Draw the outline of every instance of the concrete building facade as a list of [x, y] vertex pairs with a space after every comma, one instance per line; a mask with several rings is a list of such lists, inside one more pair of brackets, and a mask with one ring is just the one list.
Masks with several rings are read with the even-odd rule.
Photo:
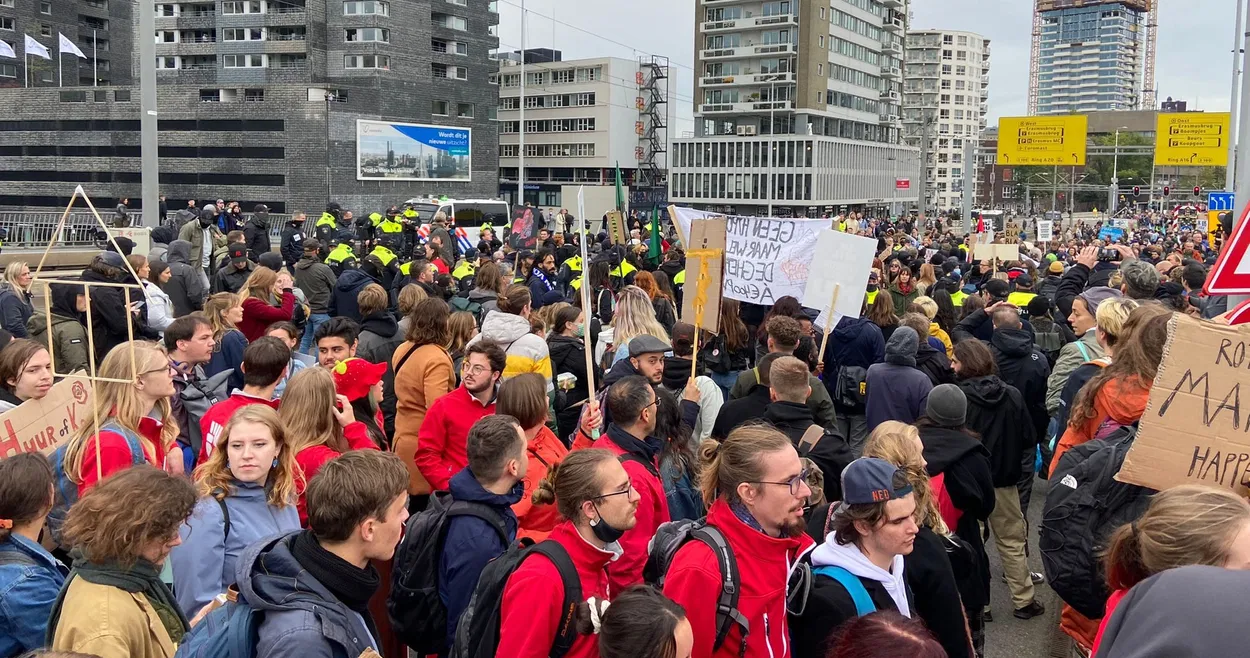
[[[17, 59], [0, 58], [0, 87], [51, 86], [125, 85], [132, 83], [130, 59], [133, 48], [133, 3], [116, 0], [0, 0], [0, 39], [14, 49]], [[29, 35], [49, 50], [52, 59], [46, 60], [36, 56], [26, 57], [25, 35]], [[71, 53], [60, 57], [58, 50], [58, 34], [63, 34], [87, 56], [82, 60]]]
[[926, 207], [941, 210], [957, 209], [961, 205], [965, 168], [974, 164], [965, 162], [965, 148], [969, 141], [976, 142], [985, 128], [990, 76], [990, 41], [975, 33], [943, 30], [909, 31], [906, 41], [906, 65], [903, 95], [903, 117], [906, 144], [926, 148], [925, 185]]
[[1084, 113], [1098, 111], [1152, 109], [1153, 102], [1144, 102], [1143, 97], [1153, 98], [1154, 39], [1151, 33], [1152, 0], [1038, 0], [1035, 10], [1035, 31], [1029, 102], [1030, 114]]
[[918, 151], [901, 143], [902, 38], [907, 28], [906, 0], [700, 0], [696, 8], [695, 41], [695, 138], [675, 140], [670, 195], [674, 201], [739, 213], [813, 214], [843, 210], [898, 210], [917, 199], [912, 181], [919, 170]]

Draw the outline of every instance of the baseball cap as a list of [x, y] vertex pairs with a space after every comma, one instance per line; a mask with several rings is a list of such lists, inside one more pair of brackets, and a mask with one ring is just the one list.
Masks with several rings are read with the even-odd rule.
[[851, 462], [842, 473], [843, 506], [880, 503], [901, 498], [913, 492], [913, 486], [903, 478], [898, 478], [902, 482], [896, 482], [896, 475], [901, 470], [892, 464], [882, 459], [867, 457], [862, 457]]
[[998, 298], [1006, 298], [1009, 293], [1009, 287], [1006, 281], [996, 279], [992, 279], [983, 285], [983, 290], [988, 293], [991, 297]]
[[126, 263], [123, 257], [115, 251], [105, 251], [100, 254], [103, 263], [109, 266], [119, 268], [126, 268]]
[[629, 343], [629, 357], [635, 358], [645, 354], [656, 353], [663, 353], [671, 351], [671, 346], [666, 342], [649, 334], [645, 334], [633, 338]]
[[237, 244], [231, 246], [229, 250], [230, 259], [232, 263], [236, 264], [248, 261], [248, 254], [246, 246]]

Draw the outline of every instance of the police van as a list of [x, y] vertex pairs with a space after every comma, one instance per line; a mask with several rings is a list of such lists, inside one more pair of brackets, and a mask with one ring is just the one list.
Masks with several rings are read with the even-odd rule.
[[508, 202], [496, 199], [412, 198], [404, 203], [412, 206], [422, 224], [422, 232], [428, 232], [428, 225], [437, 212], [443, 212], [448, 218], [458, 236], [462, 232], [472, 245], [476, 245], [480, 238], [480, 230], [483, 225], [494, 226], [498, 238], [503, 236], [503, 227], [509, 224], [511, 213]]

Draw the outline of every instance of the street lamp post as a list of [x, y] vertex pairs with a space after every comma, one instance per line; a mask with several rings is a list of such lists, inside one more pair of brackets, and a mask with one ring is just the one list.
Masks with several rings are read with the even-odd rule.
[[776, 125], [775, 120], [776, 98], [776, 79], [770, 81], [770, 94], [769, 98], [770, 112], [768, 163], [768, 187], [767, 216], [771, 217], [773, 213], [773, 204], [775, 196], [775, 186], [774, 161], [777, 156], [775, 136]]
[[1108, 191], [1108, 201], [1107, 206], [1108, 212], [1113, 214], [1117, 209], [1118, 195], [1117, 197], [1118, 185], [1118, 147], [1119, 135], [1122, 130], [1128, 130], [1128, 127], [1119, 127], [1115, 129], [1115, 144], [1113, 150], [1113, 173]]

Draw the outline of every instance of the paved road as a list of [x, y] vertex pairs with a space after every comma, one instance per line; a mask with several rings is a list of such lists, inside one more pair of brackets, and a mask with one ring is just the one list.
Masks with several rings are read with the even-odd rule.
[[[986, 658], [1049, 658], [1052, 638], [1058, 625], [1060, 603], [1052, 590], [1046, 585], [1036, 587], [1036, 595], [1047, 609], [1047, 614], [1025, 621], [1018, 620], [1012, 615], [1013, 607], [1006, 584], [1002, 580], [1002, 566], [992, 538], [987, 548], [990, 557], [991, 575], [991, 607], [995, 621], [987, 625]], [[1030, 570], [1037, 572], [1043, 572], [1038, 549], [1037, 526], [1049, 484], [1036, 478], [1028, 516], [1030, 524]], [[1064, 652], [1058, 656], [1067, 657]]]

